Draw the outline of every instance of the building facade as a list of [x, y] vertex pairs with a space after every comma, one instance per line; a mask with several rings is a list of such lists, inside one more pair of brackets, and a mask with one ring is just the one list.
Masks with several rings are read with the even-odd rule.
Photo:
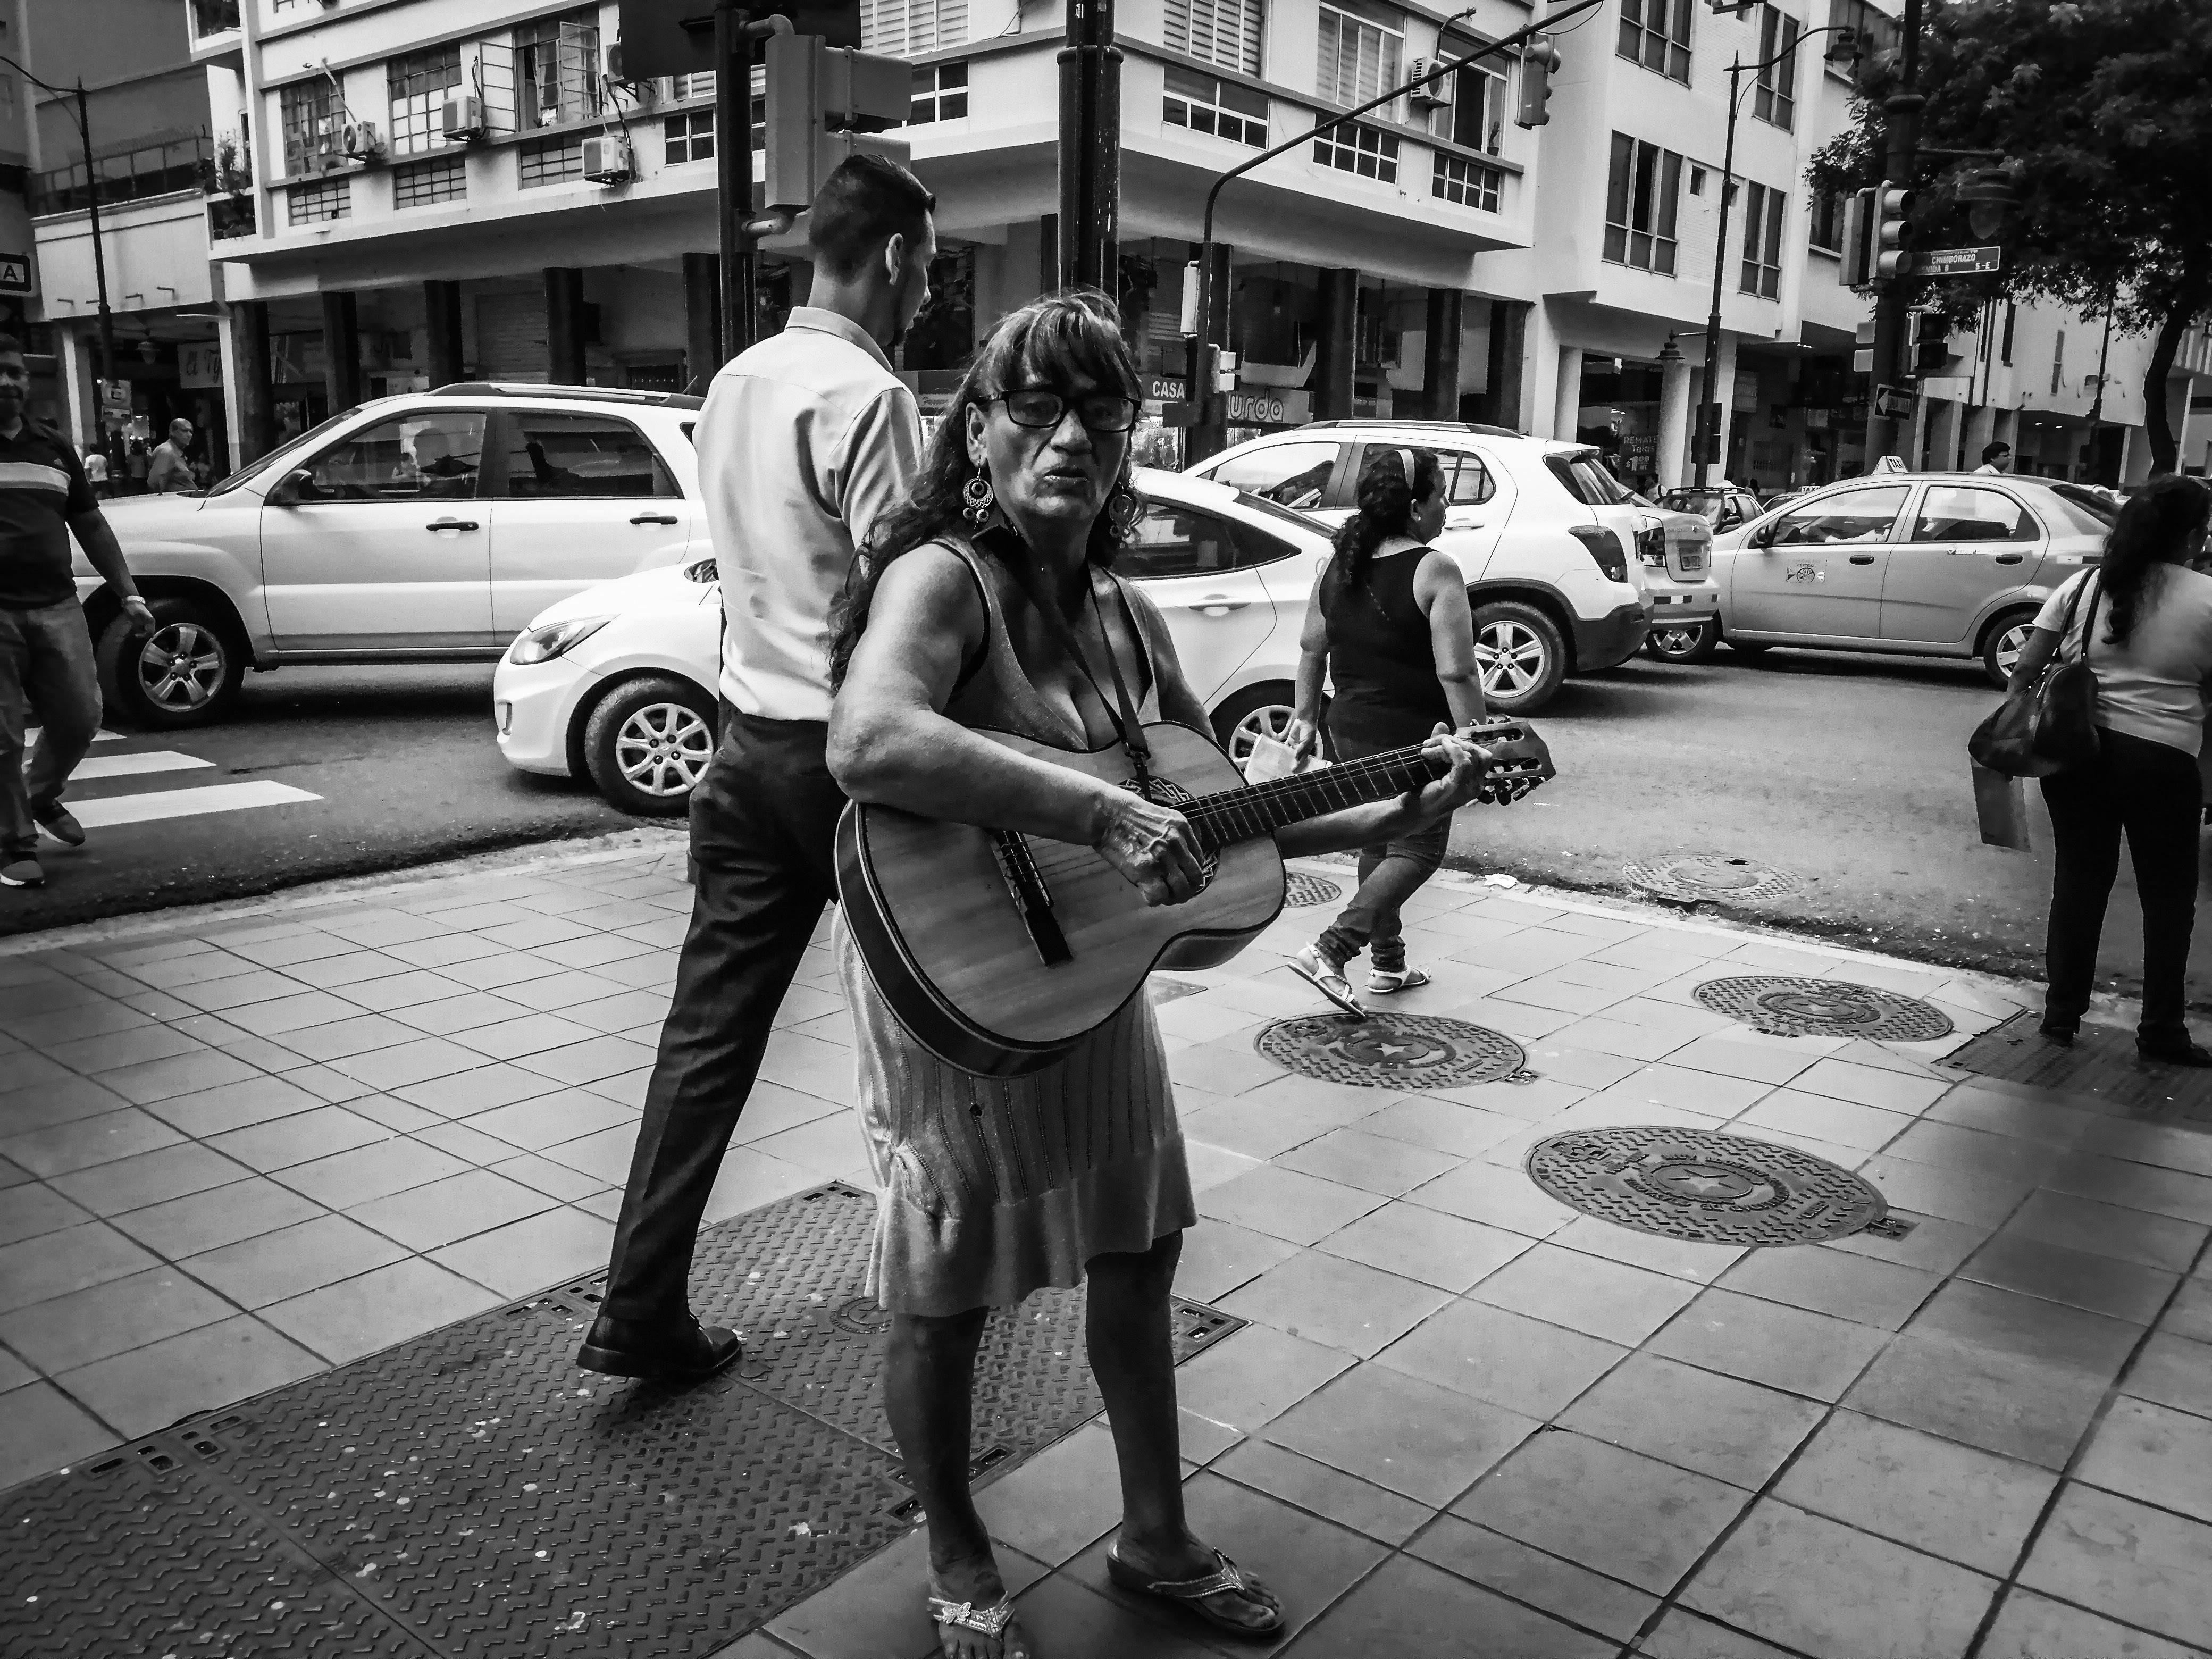
[[[1881, 43], [1892, 24], [1871, 0], [1787, 0], [1717, 14], [1703, 0], [1607, 0], [1563, 31], [1548, 125], [1515, 124], [1522, 65], [1508, 56], [1469, 67], [1352, 124], [1322, 124], [1434, 62], [1528, 25], [1522, 0], [1480, 0], [1464, 14], [1381, 0], [1122, 0], [1121, 302], [1160, 416], [1187, 392], [1180, 312], [1207, 187], [1222, 171], [1297, 133], [1315, 136], [1224, 188], [1215, 225], [1222, 334], [1240, 355], [1229, 436], [1319, 417], [1379, 414], [1484, 420], [1598, 445], [1624, 476], [1682, 481], [1695, 405], [1720, 404], [1724, 473], [1773, 489], [1863, 470], [1863, 389], [1850, 359], [1869, 302], [1839, 281], [1838, 212], [1806, 191], [1807, 160], [1848, 118], [1849, 69], [1823, 62], [1839, 27]], [[214, 392], [233, 451], [252, 454], [364, 397], [467, 378], [696, 387], [716, 362], [712, 76], [618, 82], [616, 4], [480, 0], [190, 0], [185, 52], [206, 103], [200, 191], [133, 200], [111, 236], [176, 264], [154, 285], [216, 336]], [[937, 298], [902, 347], [901, 365], [928, 400], [946, 389], [981, 329], [1054, 281], [1061, 0], [863, 0], [864, 46], [912, 64], [911, 161], [940, 198]], [[2039, 471], [2134, 478], [2148, 465], [2139, 384], [2149, 343], [2045, 308], [1998, 307], [1926, 388], [1910, 459], [1944, 465], [2002, 435]], [[82, 213], [52, 194], [36, 225], [50, 320], [67, 362], [87, 363]], [[803, 234], [766, 243], [757, 306], [771, 326], [808, 283]], [[2189, 465], [2203, 467], [2203, 340], [2192, 338], [2170, 398]], [[1781, 63], [1736, 78], [1735, 187], [1721, 224], [1730, 64]], [[1141, 436], [1146, 459], [1176, 460], [1182, 434], [1156, 417]], [[1717, 266], [1721, 329], [1713, 392], [1703, 372]], [[161, 243], [171, 224], [198, 232], [197, 248]]]

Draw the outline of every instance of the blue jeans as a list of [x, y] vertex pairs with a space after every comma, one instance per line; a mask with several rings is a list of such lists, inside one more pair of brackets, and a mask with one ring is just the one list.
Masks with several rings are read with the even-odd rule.
[[1370, 950], [1370, 967], [1376, 971], [1401, 972], [1406, 964], [1400, 908], [1438, 869], [1449, 843], [1449, 817], [1413, 836], [1362, 848], [1358, 866], [1359, 886], [1353, 898], [1320, 939], [1322, 953], [1340, 962], [1348, 961], [1364, 948]]
[[[58, 809], [65, 782], [99, 731], [102, 708], [88, 628], [82, 605], [72, 599], [43, 607], [20, 609], [0, 605], [0, 859], [15, 860], [33, 856], [37, 845], [37, 820]], [[35, 714], [42, 730], [28, 773], [22, 765], [27, 715]]]

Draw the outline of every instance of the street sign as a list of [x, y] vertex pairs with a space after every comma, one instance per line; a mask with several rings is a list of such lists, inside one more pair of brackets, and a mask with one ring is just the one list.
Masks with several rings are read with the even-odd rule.
[[27, 295], [34, 290], [32, 260], [29, 253], [0, 250], [0, 293]]
[[1903, 273], [1930, 276], [1946, 276], [1996, 272], [2001, 267], [2003, 249], [1999, 246], [1926, 250], [1906, 252], [1900, 257], [1900, 270]]
[[1875, 387], [1875, 413], [1883, 418], [1908, 419], [1912, 416], [1916, 405], [1916, 394], [1912, 389], [1884, 385]]
[[[668, 76], [715, 72], [714, 24], [715, 0], [620, 0], [618, 10], [621, 76], [633, 82]], [[861, 44], [860, 0], [760, 0], [747, 11], [754, 18], [778, 15], [789, 18], [795, 35], [821, 37], [829, 46], [859, 47]], [[752, 62], [764, 62], [765, 40], [757, 39], [751, 45]]]
[[133, 398], [131, 384], [127, 381], [102, 381], [100, 385], [100, 400], [104, 408], [111, 411], [127, 415], [132, 408]]

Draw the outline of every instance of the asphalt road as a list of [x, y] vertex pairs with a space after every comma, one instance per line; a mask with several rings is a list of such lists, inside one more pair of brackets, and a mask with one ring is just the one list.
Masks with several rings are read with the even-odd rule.
[[[1641, 659], [1599, 676], [1571, 681], [1539, 719], [1561, 776], [1515, 806], [1462, 811], [1453, 838], [1455, 864], [1580, 889], [1629, 894], [1625, 865], [1701, 854], [1768, 862], [1802, 878], [1802, 894], [1725, 912], [1912, 957], [2038, 976], [2050, 874], [2049, 825], [2031, 788], [2033, 851], [2020, 854], [1979, 844], [1965, 756], [1966, 737], [1996, 700], [1976, 666], [1777, 650], [1750, 659], [1723, 650], [1707, 664], [1681, 667]], [[635, 828], [583, 786], [516, 775], [498, 756], [489, 717], [489, 666], [400, 669], [291, 669], [248, 678], [239, 718], [196, 732], [124, 735], [94, 746], [90, 768], [116, 774], [78, 783], [70, 797], [88, 817], [117, 798], [149, 798], [149, 805], [107, 811], [164, 810], [162, 797], [212, 787], [315, 797], [95, 827], [85, 849], [44, 848], [50, 884], [42, 893], [0, 892], [0, 933], [264, 891], [319, 878], [393, 868], [469, 852]], [[2124, 868], [2106, 933], [2106, 960], [2122, 989], [2132, 988], [2141, 943], [2131, 881]], [[2198, 982], [2212, 988], [2212, 927], [2197, 939]]]

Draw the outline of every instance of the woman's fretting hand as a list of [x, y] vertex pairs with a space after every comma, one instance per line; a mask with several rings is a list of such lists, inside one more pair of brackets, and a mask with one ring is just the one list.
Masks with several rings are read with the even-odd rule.
[[1188, 902], [1205, 885], [1203, 856], [1194, 830], [1181, 812], [1153, 803], [1129, 790], [1111, 789], [1101, 807], [1106, 822], [1093, 844], [1098, 852], [1154, 906]]

